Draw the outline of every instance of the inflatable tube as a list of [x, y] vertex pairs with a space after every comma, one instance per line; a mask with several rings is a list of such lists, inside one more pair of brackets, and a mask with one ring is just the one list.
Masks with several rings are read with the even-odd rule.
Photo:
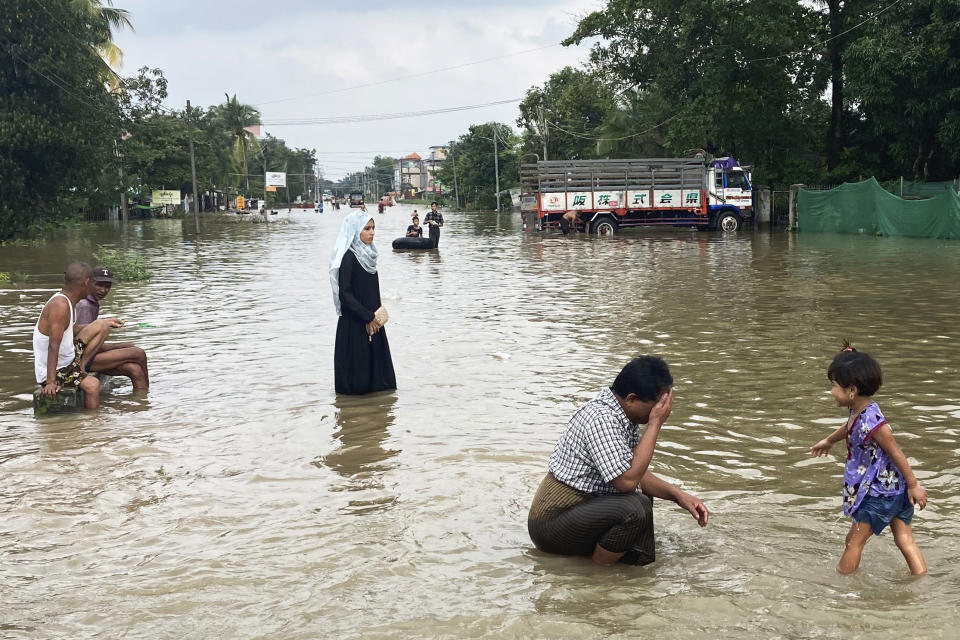
[[439, 241], [439, 235], [432, 224], [428, 231], [430, 237], [403, 237], [397, 238], [392, 242], [393, 249], [424, 250], [437, 248]]
[[392, 245], [393, 249], [424, 250], [433, 248], [433, 239], [428, 237], [400, 237], [393, 240]]

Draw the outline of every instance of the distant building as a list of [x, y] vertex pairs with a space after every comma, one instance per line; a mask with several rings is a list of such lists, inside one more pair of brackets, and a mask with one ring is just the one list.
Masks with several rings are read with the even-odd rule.
[[426, 178], [425, 188], [428, 195], [439, 195], [443, 193], [444, 187], [438, 177], [438, 172], [447, 156], [449, 150], [449, 146], [430, 146], [428, 158], [423, 161]]
[[426, 159], [415, 152], [394, 161], [394, 180], [397, 187], [396, 191], [404, 197], [415, 198], [427, 198], [442, 194], [446, 189], [437, 176], [449, 151], [449, 146], [431, 146]]
[[404, 197], [418, 198], [423, 192], [426, 186], [426, 175], [424, 171], [423, 160], [417, 153], [412, 153], [395, 161], [394, 170], [394, 176], [397, 187], [396, 191]]

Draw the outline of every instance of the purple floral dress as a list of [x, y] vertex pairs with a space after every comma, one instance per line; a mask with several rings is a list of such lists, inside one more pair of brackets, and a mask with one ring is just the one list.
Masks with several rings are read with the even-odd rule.
[[873, 401], [855, 419], [846, 436], [848, 454], [844, 472], [843, 497], [843, 510], [845, 515], [852, 515], [867, 495], [882, 497], [892, 497], [904, 492], [905, 484], [899, 471], [883, 449], [872, 438], [875, 431], [887, 424], [877, 404]]

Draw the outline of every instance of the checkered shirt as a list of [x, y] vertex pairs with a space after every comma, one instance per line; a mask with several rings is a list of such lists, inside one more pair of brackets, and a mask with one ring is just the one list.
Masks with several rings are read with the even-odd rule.
[[639, 428], [628, 419], [612, 390], [606, 388], [576, 411], [570, 419], [566, 430], [557, 442], [549, 462], [549, 470], [557, 480], [575, 489], [597, 495], [619, 493], [610, 482], [630, 468], [633, 457], [633, 451], [639, 440]]
[[443, 216], [439, 211], [435, 212], [431, 211], [427, 212], [424, 218], [424, 223], [427, 224], [431, 221], [436, 221], [440, 226], [444, 224]]

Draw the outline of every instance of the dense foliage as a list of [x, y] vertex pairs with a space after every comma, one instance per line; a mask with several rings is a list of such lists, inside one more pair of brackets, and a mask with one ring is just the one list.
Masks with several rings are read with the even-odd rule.
[[[106, 67], [97, 52], [102, 43], [103, 25], [97, 22], [97, 14], [75, 11], [67, 1], [38, 3], [34, 0], [6, 0], [0, 15], [0, 240], [12, 238], [91, 202], [103, 202], [107, 196], [103, 182], [105, 168], [115, 166], [114, 143], [121, 131], [119, 106], [108, 92], [103, 79]], [[64, 33], [65, 25], [70, 25], [70, 32]]]
[[[702, 149], [716, 156], [731, 155], [755, 167], [755, 181], [832, 183], [872, 175], [880, 179], [950, 180], [960, 175], [960, 2], [952, 0], [607, 0], [582, 18], [565, 44], [592, 42], [590, 58], [583, 68], [563, 67], [529, 90], [519, 106], [518, 135], [507, 125], [476, 124], [458, 138], [438, 175], [446, 193], [452, 189], [455, 165], [461, 200], [481, 209], [494, 207], [497, 175], [502, 193], [517, 184], [517, 163], [546, 155], [550, 160], [687, 155]], [[167, 82], [160, 70], [145, 68], [125, 79], [110, 70], [121, 54], [112, 42], [113, 31], [131, 26], [130, 15], [107, 0], [5, 0], [0, 16], [0, 242], [85, 211], [101, 211], [119, 202], [121, 193], [141, 202], [157, 187], [189, 192], [188, 116], [194, 126], [198, 189], [261, 196], [264, 171], [287, 171], [287, 187], [270, 196], [279, 201], [311, 196], [316, 187], [345, 191], [363, 187], [372, 196], [394, 189], [394, 158], [378, 156], [369, 167], [336, 183], [313, 180], [317, 160], [312, 150], [288, 148], [283, 140], [251, 133], [261, 119], [257, 109], [228, 94], [222, 104], [205, 107], [166, 106]], [[493, 139], [497, 138], [499, 171], [494, 174]]]
[[[122, 192], [134, 203], [147, 201], [154, 188], [192, 190], [188, 146], [188, 115], [185, 108], [166, 107], [167, 81], [159, 69], [141, 68], [135, 76], [121, 79], [107, 65], [121, 54], [111, 41], [113, 29], [130, 25], [127, 13], [99, 0], [7, 0], [0, 14], [0, 241], [21, 236], [84, 212], [100, 212], [119, 204]], [[257, 197], [263, 193], [263, 171], [284, 171], [294, 174], [272, 199], [287, 201], [312, 193], [316, 161], [312, 150], [288, 148], [283, 141], [269, 136], [261, 143], [248, 128], [261, 122], [258, 110], [228, 95], [222, 105], [192, 108], [199, 192], [214, 190]]]
[[[824, 0], [814, 4], [792, 0], [723, 1], [719, 0], [609, 0], [603, 8], [583, 17], [567, 44], [599, 37], [592, 49], [590, 67], [594, 77], [616, 90], [636, 93], [632, 109], [637, 131], [656, 127], [638, 136], [674, 155], [701, 148], [715, 155], [732, 155], [757, 166], [756, 176], [763, 181], [835, 181], [869, 175], [936, 180], [956, 177], [960, 168], [960, 74], [957, 67], [960, 50], [960, 5], [954, 0], [927, 0], [905, 4], [868, 0]], [[598, 148], [598, 156], [620, 155], [622, 150]], [[622, 103], [616, 111], [630, 109]]]
[[[454, 163], [455, 161], [460, 198], [470, 208], [492, 210], [496, 208], [496, 191], [497, 177], [494, 172], [498, 170], [501, 195], [501, 206], [509, 202], [508, 190], [518, 184], [519, 140], [508, 125], [500, 123], [475, 124], [451, 146], [448, 158], [439, 170], [439, 176], [443, 184], [454, 185]], [[496, 139], [497, 163], [493, 161]]]

